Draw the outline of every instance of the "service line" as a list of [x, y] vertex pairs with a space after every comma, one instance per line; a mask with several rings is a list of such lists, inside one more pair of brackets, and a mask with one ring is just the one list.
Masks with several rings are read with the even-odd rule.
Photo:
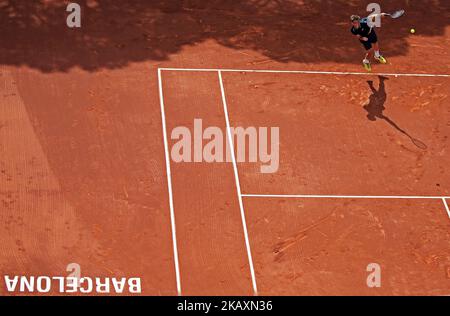
[[416, 73], [380, 73], [358, 72], [350, 72], [328, 71], [320, 71], [298, 70], [271, 70], [243, 69], [229, 69], [207, 68], [159, 68], [159, 70], [164, 71], [175, 71], [198, 72], [233, 72], [256, 73], [268, 73], [291, 74], [309, 74], [332, 75], [346, 75], [369, 76], [383, 76], [406, 77], [437, 77], [450, 78], [450, 74], [438, 74]]

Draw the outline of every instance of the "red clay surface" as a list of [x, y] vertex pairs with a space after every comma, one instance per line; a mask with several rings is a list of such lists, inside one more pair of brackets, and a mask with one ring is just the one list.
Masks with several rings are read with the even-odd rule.
[[[3, 275], [67, 276], [66, 266], [73, 262], [80, 264], [82, 275], [94, 277], [141, 277], [143, 295], [177, 295], [177, 290], [157, 73], [158, 67], [346, 71], [361, 71], [362, 50], [349, 33], [348, 14], [364, 14], [365, 7], [344, 1], [278, 1], [264, 5], [263, 1], [246, 0], [236, 4], [196, 1], [98, 1], [83, 2], [84, 17], [82, 30], [66, 30], [63, 2], [54, 1], [33, 5], [0, 4], [0, 28], [2, 35], [0, 65], [0, 295], [19, 295], [24, 293], [7, 293]], [[349, 76], [223, 73], [231, 126], [280, 126], [280, 170], [274, 174], [259, 174], [259, 164], [238, 164], [242, 193], [260, 194], [449, 195], [450, 78], [389, 77], [385, 82], [386, 101], [380, 92], [372, 100], [368, 79], [379, 89], [378, 76]], [[244, 197], [244, 207], [258, 288], [261, 295], [450, 295], [450, 220], [441, 200], [383, 200], [254, 198]], [[250, 270], [232, 164], [171, 164], [181, 286], [183, 295], [253, 295]], [[403, 6], [408, 13], [400, 22], [389, 20], [378, 33], [389, 65], [374, 65], [374, 71], [397, 73], [426, 73], [449, 74], [450, 12], [446, 1], [422, 1], [418, 4], [400, 0], [381, 3], [386, 12]], [[204, 125], [226, 127], [217, 73], [162, 72], [168, 134], [174, 126], [192, 126], [194, 118], [202, 118]], [[382, 265], [382, 288], [366, 287], [367, 267], [372, 262]], [[318, 17], [336, 27], [333, 33], [315, 27]], [[417, 148], [404, 132], [426, 144], [426, 149]], [[425, 9], [435, 18], [421, 23]], [[378, 117], [375, 122], [367, 119], [368, 111]], [[418, 31], [414, 36], [407, 32], [412, 26]], [[391, 120], [380, 119], [381, 113]]]
[[[448, 216], [443, 210], [441, 201], [428, 201], [344, 200], [264, 199], [246, 198], [245, 205], [249, 220], [249, 232], [252, 242], [256, 272], [261, 295], [448, 295], [450, 291], [450, 278], [448, 274], [450, 259], [449, 234], [450, 224]], [[369, 288], [366, 284], [367, 275], [366, 268], [371, 262], [381, 265], [381, 288]]]
[[[232, 165], [224, 163], [178, 163], [173, 165], [172, 174], [175, 215], [177, 223], [177, 235], [180, 263], [180, 271], [183, 276], [183, 292], [194, 295], [251, 295], [252, 291], [248, 261], [246, 252]], [[163, 73], [164, 93], [164, 100], [169, 131], [178, 126], [186, 126], [193, 132], [194, 118], [203, 118], [203, 127], [216, 126], [225, 130], [225, 121], [217, 73]]]
[[[379, 89], [379, 78], [375, 76], [342, 76], [293, 74], [225, 73], [224, 80], [231, 126], [280, 126], [280, 167], [277, 173], [269, 174], [260, 173], [258, 164], [240, 164], [240, 179], [245, 193], [272, 194], [390, 195], [423, 195], [450, 196], [448, 141], [450, 126], [450, 109], [448, 105], [450, 86], [449, 78], [414, 78], [390, 77], [384, 81], [384, 89]], [[426, 150], [419, 148], [400, 129], [427, 146]], [[367, 84], [371, 80], [377, 92], [373, 93]], [[371, 121], [366, 116], [374, 114], [376, 121]], [[379, 118], [383, 114], [387, 119]]]
[[93, 74], [74, 71], [69, 75], [61, 74], [44, 75], [34, 71], [12, 70], [3, 66], [1, 72], [2, 84], [1, 175], [2, 223], [1, 227], [2, 251], [0, 269], [2, 275], [66, 276], [66, 265], [73, 262], [80, 264], [82, 275], [104, 277], [108, 276], [129, 277], [146, 275], [143, 281], [144, 294], [171, 295], [176, 294], [169, 215], [167, 208], [167, 193], [159, 108], [147, 106], [158, 102], [156, 80], [149, 82], [152, 74], [138, 67], [127, 72], [101, 72]]

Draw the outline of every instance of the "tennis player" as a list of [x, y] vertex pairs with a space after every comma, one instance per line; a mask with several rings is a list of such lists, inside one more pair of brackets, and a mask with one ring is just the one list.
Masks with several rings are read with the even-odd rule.
[[379, 47], [378, 40], [375, 30], [372, 23], [368, 23], [370, 18], [373, 23], [377, 17], [383, 17], [389, 15], [385, 13], [375, 14], [368, 16], [370, 17], [362, 18], [357, 15], [353, 15], [350, 17], [352, 25], [351, 33], [358, 37], [359, 40], [364, 47], [366, 51], [365, 56], [363, 60], [363, 66], [367, 71], [371, 71], [371, 66], [369, 58], [374, 52], [374, 59], [383, 64], [387, 63], [386, 59], [381, 55]]

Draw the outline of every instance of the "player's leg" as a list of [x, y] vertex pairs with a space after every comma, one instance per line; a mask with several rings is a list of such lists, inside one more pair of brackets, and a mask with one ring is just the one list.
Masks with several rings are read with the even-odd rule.
[[370, 42], [374, 50], [374, 58], [379, 62], [384, 64], [387, 63], [386, 59], [380, 54], [380, 50], [377, 35], [374, 29], [369, 35], [368, 38], [368, 42]]
[[366, 51], [363, 61], [363, 63], [370, 63], [370, 58], [372, 55], [372, 53], [373, 49], [370, 49]]
[[378, 57], [380, 54], [379, 49], [380, 51], [379, 44], [378, 42], [371, 44], [373, 45], [375, 57]]
[[374, 51], [374, 58], [379, 62], [385, 64], [387, 63], [386, 59], [380, 54], [380, 50], [378, 41], [372, 44]]
[[365, 56], [363, 60], [363, 64], [364, 68], [368, 71], [371, 71], [371, 66], [369, 58], [370, 58], [373, 52], [373, 49], [371, 44], [366, 42], [363, 43], [365, 44], [363, 44], [366, 50]]

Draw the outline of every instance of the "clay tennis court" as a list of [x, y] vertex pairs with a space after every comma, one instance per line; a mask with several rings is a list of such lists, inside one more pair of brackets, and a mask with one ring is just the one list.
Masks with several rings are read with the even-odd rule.
[[[450, 9], [446, 1], [382, 1], [383, 11], [403, 7], [408, 14], [400, 21], [388, 21], [378, 32], [388, 65], [373, 64], [373, 73], [366, 73], [360, 64], [362, 49], [349, 32], [349, 14], [364, 13], [366, 4], [349, 4], [345, 1], [243, 1], [239, 5], [217, 0], [207, 4], [200, 1], [114, 1], [81, 1], [85, 13], [81, 30], [64, 29], [66, 3], [49, 1], [33, 5], [1, 4], [0, 30], [4, 39], [0, 53], [0, 253], [1, 295], [27, 295], [31, 293], [7, 292], [2, 276], [67, 276], [67, 264], [79, 263], [83, 277], [141, 277], [143, 295], [450, 295], [450, 149], [450, 72], [448, 46], [450, 42]], [[241, 162], [211, 163], [173, 163], [169, 153], [174, 144], [170, 131], [179, 126], [193, 127], [194, 119], [202, 119], [205, 126], [218, 126], [225, 131], [232, 126], [280, 127], [279, 168], [275, 173], [260, 173], [260, 163]], [[367, 287], [367, 266], [373, 262], [381, 266], [381, 287]], [[314, 28], [318, 15], [333, 26], [333, 33]], [[434, 16], [432, 20], [420, 19], [425, 10]], [[413, 35], [407, 32], [412, 26], [418, 31]]]

